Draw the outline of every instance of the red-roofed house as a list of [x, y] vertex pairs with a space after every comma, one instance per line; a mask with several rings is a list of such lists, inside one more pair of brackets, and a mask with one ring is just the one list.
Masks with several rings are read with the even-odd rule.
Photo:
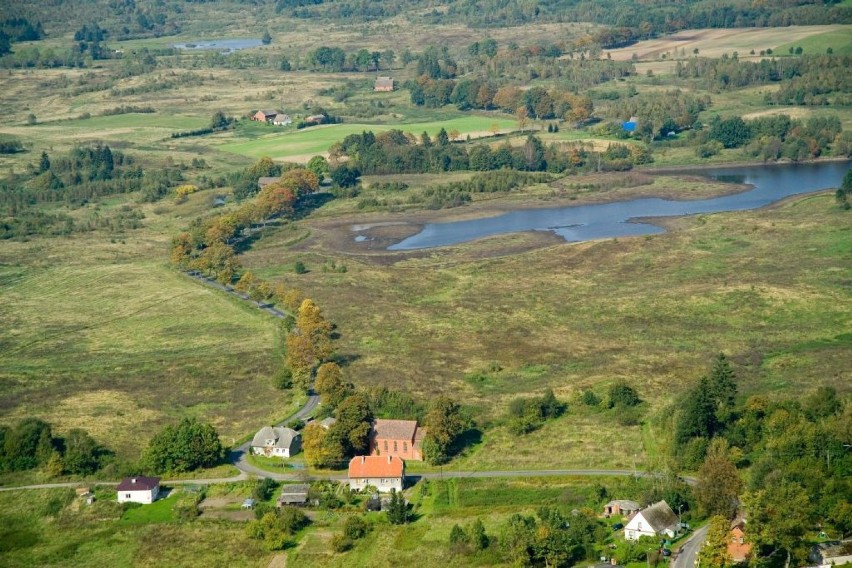
[[130, 502], [149, 504], [156, 500], [159, 493], [160, 485], [160, 478], [156, 477], [148, 477], [139, 476], [124, 478], [117, 487], [117, 499], [119, 503]]
[[394, 420], [378, 419], [373, 422], [370, 438], [370, 455], [392, 456], [415, 461], [422, 461], [421, 444], [427, 429], [418, 427], [417, 421], [411, 420]]
[[375, 487], [381, 492], [389, 492], [393, 489], [397, 491], [402, 491], [404, 478], [404, 462], [400, 457], [386, 456], [356, 456], [350, 460], [348, 472], [349, 485], [351, 490], [363, 490], [367, 485]]
[[751, 551], [751, 545], [745, 541], [745, 535], [744, 531], [745, 525], [745, 519], [739, 518], [732, 522], [727, 546], [727, 550], [732, 561], [736, 564], [743, 563], [747, 561]]

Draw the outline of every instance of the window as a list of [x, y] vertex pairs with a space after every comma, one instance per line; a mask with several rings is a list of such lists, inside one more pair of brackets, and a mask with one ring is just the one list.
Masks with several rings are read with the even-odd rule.
[[393, 444], [393, 448], [394, 452], [398, 452], [397, 441], [394, 441]]
[[388, 450], [388, 443], [386, 439], [383, 444], [384, 448], [384, 451], [387, 452]]
[[403, 442], [403, 450], [404, 452], [408, 452], [408, 446], [407, 442]]
[[131, 498], [131, 494], [130, 493], [126, 493], [125, 499], [129, 499]]

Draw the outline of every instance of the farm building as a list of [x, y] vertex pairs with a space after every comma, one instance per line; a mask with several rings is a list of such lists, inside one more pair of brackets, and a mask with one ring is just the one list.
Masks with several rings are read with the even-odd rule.
[[389, 492], [393, 489], [400, 492], [403, 488], [404, 472], [404, 462], [400, 457], [386, 456], [356, 456], [350, 460], [348, 472], [349, 485], [351, 490], [361, 490], [368, 486], [373, 486], [380, 492]]
[[156, 477], [147, 477], [140, 476], [136, 477], [125, 477], [117, 487], [117, 499], [119, 503], [130, 502], [149, 504], [155, 501], [160, 491], [160, 478]]
[[628, 500], [612, 500], [604, 506], [603, 513], [603, 517], [618, 516], [629, 517], [641, 509], [640, 505], [636, 502]]
[[374, 91], [379, 92], [389, 92], [394, 90], [394, 82], [392, 78], [388, 77], [378, 77], [375, 82], [374, 87]]
[[292, 120], [290, 116], [286, 114], [276, 114], [272, 120], [272, 124], [278, 126], [284, 126], [292, 124]]
[[279, 113], [273, 110], [259, 110], [250, 117], [252, 121], [265, 122], [271, 122]]
[[418, 427], [417, 421], [411, 420], [394, 420], [378, 419], [373, 422], [370, 437], [370, 455], [377, 456], [392, 456], [410, 460], [422, 461], [421, 444], [427, 429]]
[[288, 458], [298, 453], [301, 448], [301, 435], [294, 430], [286, 427], [271, 427], [267, 426], [258, 431], [254, 437], [251, 444], [252, 453], [269, 457], [279, 457]]
[[279, 507], [287, 505], [305, 505], [308, 501], [309, 486], [306, 484], [299, 484], [297, 485], [284, 485], [277, 501]]

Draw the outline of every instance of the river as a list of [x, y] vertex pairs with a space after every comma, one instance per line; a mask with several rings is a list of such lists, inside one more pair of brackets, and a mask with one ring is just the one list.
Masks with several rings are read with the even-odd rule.
[[666, 217], [754, 209], [768, 205], [790, 196], [838, 187], [851, 164], [847, 160], [801, 164], [760, 165], [679, 171], [678, 175], [698, 175], [721, 181], [753, 185], [752, 189], [743, 192], [702, 200], [680, 201], [655, 198], [644, 198], [601, 204], [532, 209], [520, 209], [493, 217], [451, 222], [426, 224], [420, 232], [390, 246], [388, 250], [412, 250], [453, 245], [501, 234], [528, 231], [551, 231], [571, 243], [597, 239], [654, 234], [664, 232], [663, 228], [653, 224], [633, 221], [640, 218]]

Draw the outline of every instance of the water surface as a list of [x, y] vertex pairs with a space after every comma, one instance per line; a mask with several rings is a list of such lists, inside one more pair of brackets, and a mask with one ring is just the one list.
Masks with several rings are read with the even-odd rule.
[[200, 50], [217, 50], [231, 52], [237, 51], [243, 49], [258, 47], [264, 44], [261, 39], [220, 39], [222, 40], [200, 41], [190, 41], [183, 43], [176, 43], [172, 46], [177, 49]]
[[551, 231], [571, 243], [597, 239], [663, 233], [664, 229], [656, 225], [631, 221], [638, 218], [663, 217], [755, 209], [765, 206], [790, 196], [838, 187], [850, 165], [850, 161], [801, 164], [764, 165], [679, 171], [677, 175], [699, 175], [719, 181], [753, 185], [753, 189], [740, 193], [701, 200], [679, 201], [656, 198], [644, 198], [601, 204], [518, 210], [488, 218], [428, 224], [418, 233], [390, 246], [387, 250], [412, 250], [458, 244], [494, 235], [534, 230]]

